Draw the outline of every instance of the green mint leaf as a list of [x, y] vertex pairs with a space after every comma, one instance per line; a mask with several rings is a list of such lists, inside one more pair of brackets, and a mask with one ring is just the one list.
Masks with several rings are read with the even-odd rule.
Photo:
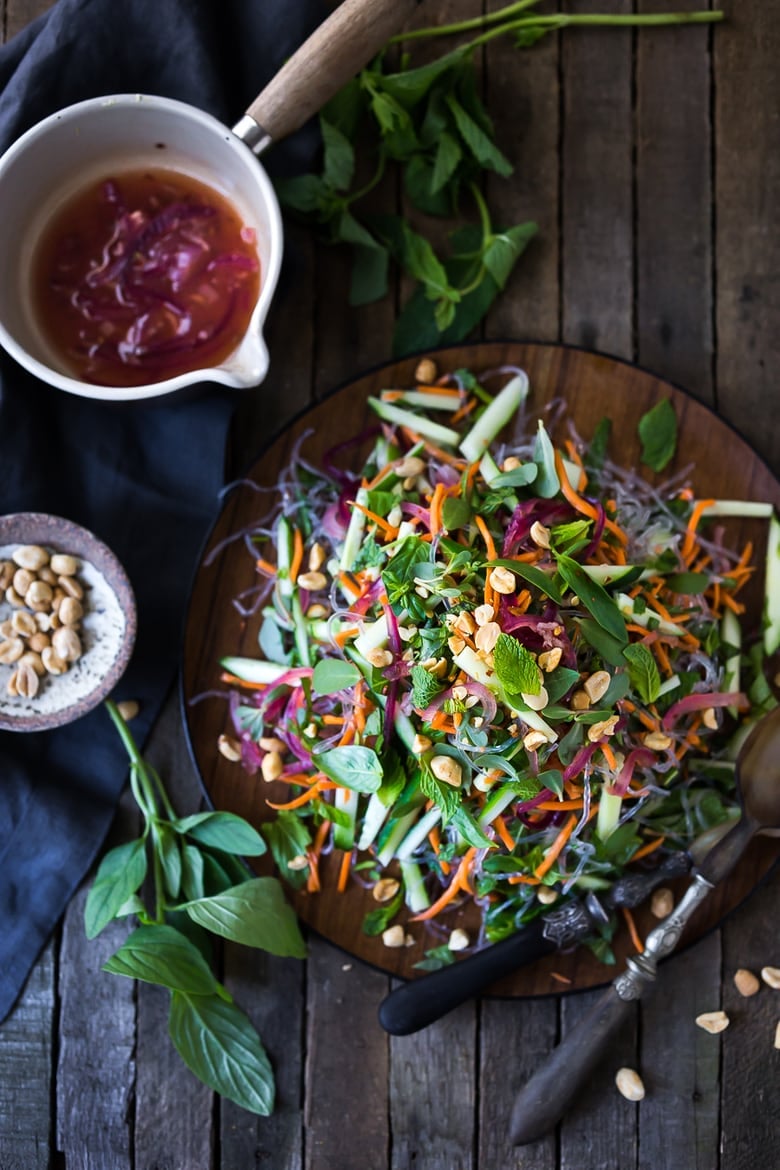
[[323, 108], [322, 113], [326, 120], [340, 131], [348, 140], [353, 141], [362, 116], [366, 109], [367, 101], [359, 77], [355, 77], [345, 84]]
[[169, 1019], [169, 1034], [174, 1045], [185, 1064], [199, 1079], [213, 1090], [245, 1109], [261, 1116], [270, 1116], [274, 1105], [274, 1079], [270, 1063], [258, 1035], [249, 1020], [235, 1004], [226, 1002], [218, 996], [189, 996], [179, 991], [173, 991]]
[[487, 849], [491, 850], [496, 848], [495, 842], [486, 835], [475, 819], [462, 803], [460, 804], [451, 818], [451, 823], [458, 831], [460, 835], [470, 846], [474, 846], [480, 849]]
[[666, 585], [669, 590], [675, 593], [688, 594], [697, 594], [703, 592], [710, 583], [710, 578], [706, 573], [692, 572], [673, 573], [666, 577]]
[[502, 472], [491, 480], [491, 487], [521, 487], [526, 486], [534, 482], [538, 474], [538, 468], [536, 463], [530, 461], [507, 472]]
[[452, 965], [456, 960], [455, 952], [453, 952], [447, 944], [427, 950], [423, 959], [413, 965], [415, 969], [429, 972], [442, 969], [444, 967]]
[[101, 970], [196, 995], [217, 994], [217, 981], [201, 953], [188, 939], [172, 926], [159, 924], [140, 925], [103, 965]]
[[608, 446], [612, 423], [608, 417], [603, 417], [597, 425], [590, 443], [587, 448], [584, 459], [585, 466], [590, 470], [597, 472], [601, 470], [607, 457]]
[[461, 803], [460, 789], [439, 781], [427, 767], [423, 767], [418, 777], [418, 781], [420, 789], [428, 799], [433, 801], [442, 811], [441, 825], [447, 825], [454, 816]]
[[372, 793], [378, 790], [382, 781], [382, 765], [374, 749], [361, 745], [342, 745], [315, 755], [315, 766], [332, 780], [354, 791], [366, 793]]
[[388, 282], [389, 255], [386, 249], [379, 246], [375, 247], [353, 246], [350, 284], [349, 304], [354, 307], [372, 303], [383, 298], [388, 292]]
[[448, 94], [446, 99], [455, 121], [459, 133], [468, 149], [482, 167], [493, 170], [500, 175], [507, 177], [512, 174], [513, 169], [510, 163], [490, 138], [458, 101], [454, 94]]
[[305, 854], [311, 843], [311, 837], [307, 824], [298, 817], [294, 812], [281, 810], [275, 820], [265, 822], [262, 827], [262, 832], [268, 844], [277, 869], [289, 884], [297, 889], [305, 883], [308, 871], [289, 869], [289, 862], [294, 858]]
[[533, 656], [518, 640], [510, 635], [500, 633], [494, 648], [494, 663], [496, 676], [506, 691], [511, 694], [525, 694], [538, 695], [542, 689], [539, 674], [539, 669]]
[[441, 188], [434, 190], [434, 163], [424, 156], [415, 153], [409, 160], [404, 169], [404, 190], [414, 206], [428, 215], [446, 217], [453, 212], [453, 200], [451, 190]]
[[260, 834], [242, 818], [232, 813], [219, 811], [198, 813], [173, 822], [173, 826], [178, 833], [189, 836], [200, 844], [231, 854], [243, 856], [259, 856], [265, 853], [265, 844]]
[[623, 656], [628, 664], [628, 671], [631, 684], [642, 700], [646, 704], [654, 703], [657, 698], [661, 683], [659, 671], [651, 651], [646, 645], [639, 643], [627, 645], [623, 651]]
[[144, 838], [115, 847], [104, 857], [98, 869], [95, 881], [90, 890], [86, 902], [84, 914], [86, 936], [94, 939], [118, 913], [121, 908], [142, 885], [147, 871], [147, 862]]
[[364, 537], [360, 550], [351, 567], [352, 572], [369, 567], [379, 567], [387, 560], [387, 553], [371, 533]]
[[442, 690], [442, 683], [429, 671], [419, 665], [414, 665], [411, 672], [412, 688], [412, 705], [419, 710], [425, 710]]
[[564, 792], [564, 783], [563, 776], [560, 770], [554, 769], [550, 769], [540, 773], [538, 779], [541, 789], [546, 788], [553, 792], [558, 799], [562, 799]]
[[424, 285], [427, 295], [436, 297], [446, 294], [451, 290], [445, 268], [436, 256], [430, 243], [404, 223], [403, 228], [403, 250], [401, 261], [410, 274]]
[[204, 865], [202, 852], [196, 846], [185, 841], [182, 848], [181, 855], [182, 868], [181, 885], [184, 897], [189, 900], [196, 900], [203, 897], [205, 893], [204, 882]]
[[642, 444], [641, 461], [657, 472], [663, 470], [673, 457], [676, 449], [677, 437], [677, 418], [673, 407], [669, 399], [663, 399], [639, 419], [638, 433]]
[[303, 214], [312, 214], [321, 210], [330, 204], [331, 194], [324, 180], [319, 176], [312, 174], [306, 174], [291, 178], [277, 179], [275, 183], [275, 190], [282, 205]]
[[452, 177], [463, 155], [462, 150], [455, 138], [445, 131], [439, 134], [431, 179], [431, 194], [435, 195], [442, 190]]
[[400, 103], [410, 110], [425, 97], [433, 85], [442, 75], [451, 70], [456, 78], [464, 60], [470, 53], [468, 46], [462, 46], [423, 66], [387, 75], [381, 79], [381, 84]]
[[321, 115], [320, 122], [324, 150], [323, 177], [326, 184], [333, 189], [342, 192], [348, 190], [352, 182], [355, 162], [354, 148], [343, 132]]
[[451, 496], [446, 498], [442, 507], [442, 521], [445, 528], [449, 531], [457, 530], [465, 527], [470, 521], [472, 514], [472, 509], [468, 502], [460, 496]]
[[403, 903], [403, 891], [401, 891], [389, 902], [367, 913], [363, 919], [362, 932], [371, 937], [376, 937], [384, 931], [399, 911]]
[[529, 222], [493, 236], [483, 254], [482, 261], [499, 287], [503, 289], [516, 262], [529, 242], [538, 231], [537, 223]]
[[165, 887], [169, 896], [175, 900], [178, 896], [181, 888], [182, 864], [179, 839], [174, 830], [166, 825], [153, 826], [153, 838], [155, 846], [162, 868]]
[[556, 559], [558, 572], [570, 589], [579, 597], [580, 601], [600, 626], [615, 639], [624, 643], [627, 641], [625, 621], [615, 601], [600, 584], [590, 578], [578, 563], [568, 556], [560, 555]]
[[560, 491], [560, 483], [555, 465], [555, 458], [554, 447], [541, 419], [539, 419], [538, 426], [533, 448], [533, 458], [538, 468], [538, 473], [535, 483], [535, 494], [543, 498], [552, 498]]
[[181, 907], [194, 922], [213, 933], [248, 946], [259, 948], [279, 956], [306, 957], [306, 947], [299, 930], [294, 912], [285, 900], [280, 883], [273, 877], [260, 877], [247, 880], [214, 896], [183, 904]]
[[326, 658], [318, 661], [314, 668], [312, 679], [312, 690], [318, 695], [333, 695], [353, 686], [362, 677], [359, 669], [351, 662], [339, 659]]

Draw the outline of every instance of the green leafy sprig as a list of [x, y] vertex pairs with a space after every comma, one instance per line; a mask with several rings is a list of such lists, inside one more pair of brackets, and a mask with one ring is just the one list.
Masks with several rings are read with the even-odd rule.
[[[507, 179], [514, 170], [495, 140], [492, 124], [479, 96], [475, 58], [479, 49], [497, 37], [510, 36], [518, 48], [530, 48], [550, 32], [575, 27], [646, 27], [712, 23], [724, 19], [721, 11], [638, 14], [602, 14], [526, 13], [541, 0], [520, 0], [499, 10], [470, 20], [412, 30], [393, 39], [390, 44], [478, 33], [432, 62], [414, 67], [406, 53], [395, 68], [385, 51], [336, 95], [320, 114], [323, 149], [320, 171], [276, 182], [281, 204], [316, 225], [325, 242], [349, 245], [353, 258], [349, 304], [356, 306], [376, 301], [387, 295], [391, 260], [417, 284], [397, 320], [392, 348], [397, 356], [465, 339], [483, 319], [538, 227], [533, 221], [507, 226], [495, 226], [480, 188], [486, 171]], [[366, 212], [368, 196], [382, 183], [394, 183], [399, 172], [407, 199], [421, 215], [455, 221], [446, 255], [439, 255], [428, 237], [412, 228], [404, 216]], [[464, 200], [474, 209], [471, 220], [462, 218]]]
[[[252, 1024], [211, 971], [209, 933], [281, 956], [305, 957], [306, 949], [294, 913], [284, 897], [280, 883], [273, 877], [248, 877], [241, 857], [264, 854], [265, 841], [244, 819], [227, 812], [204, 812], [181, 818], [176, 815], [158, 772], [141, 756], [128, 727], [114, 703], [107, 700], [106, 707], [129, 755], [131, 790], [145, 822], [139, 839], [112, 848], [102, 859], [85, 905], [86, 936], [94, 939], [112, 920], [134, 916], [139, 924], [101, 969], [168, 988], [171, 994], [169, 1034], [184, 1063], [207, 1086], [251, 1112], [268, 1116], [274, 1105], [274, 1076], [268, 1057]], [[151, 888], [151, 910], [144, 899], [147, 877]]]

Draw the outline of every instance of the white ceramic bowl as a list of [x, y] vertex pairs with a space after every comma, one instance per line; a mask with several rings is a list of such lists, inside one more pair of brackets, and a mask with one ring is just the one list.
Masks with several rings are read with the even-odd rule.
[[[44, 119], [19, 138], [0, 159], [0, 200], [3, 222], [0, 236], [0, 343], [21, 365], [49, 385], [88, 398], [137, 400], [159, 396], [205, 380], [240, 388], [259, 384], [268, 370], [268, 355], [262, 329], [278, 278], [283, 246], [282, 222], [276, 197], [264, 168], [243, 140], [213, 117], [185, 103], [151, 95], [119, 94], [80, 102]], [[133, 387], [110, 387], [86, 383], [68, 373], [50, 349], [32, 313], [31, 260], [42, 229], [65, 200], [91, 182], [147, 165], [180, 171], [219, 191], [237, 210], [244, 224], [256, 230], [261, 277], [259, 297], [243, 341], [222, 365], [188, 372], [159, 382]]]

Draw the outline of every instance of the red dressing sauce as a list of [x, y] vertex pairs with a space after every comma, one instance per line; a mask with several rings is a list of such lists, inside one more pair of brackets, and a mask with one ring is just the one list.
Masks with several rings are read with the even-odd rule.
[[74, 376], [91, 383], [120, 387], [158, 382], [192, 370], [220, 365], [231, 353], [245, 334], [261, 285], [255, 230], [244, 226], [234, 207], [219, 193], [186, 175], [158, 168], [123, 173], [80, 190], [56, 212], [43, 234], [33, 260], [33, 309], [53, 352]]

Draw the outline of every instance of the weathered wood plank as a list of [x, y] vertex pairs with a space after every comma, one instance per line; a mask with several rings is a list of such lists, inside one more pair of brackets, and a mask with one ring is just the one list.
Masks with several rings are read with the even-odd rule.
[[3, 27], [5, 34], [5, 39], [9, 40], [40, 15], [46, 11], [52, 6], [53, 0], [5, 0], [3, 6], [4, 10], [4, 18]]
[[377, 1020], [378, 1005], [390, 987], [387, 977], [349, 958], [320, 938], [311, 938], [307, 975], [307, 1020], [305, 1086], [305, 1170], [359, 1170], [387, 1164], [389, 1139], [387, 1108], [388, 1092], [388, 1045]]
[[391, 1170], [405, 1170], [412, 1166], [417, 1170], [471, 1170], [475, 1166], [474, 1157], [476, 1086], [474, 1055], [476, 1051], [476, 1005], [467, 1003], [434, 1024], [410, 1036], [390, 1038], [390, 1066], [392, 1150], [389, 1165]]
[[695, 1017], [718, 1006], [721, 980], [720, 932], [714, 931], [687, 951], [660, 965], [657, 986], [641, 1003], [641, 1055], [638, 1070], [645, 1084], [646, 1097], [639, 1107], [639, 1170], [656, 1170], [662, 1166], [675, 1166], [684, 1150], [686, 1170], [712, 1170], [718, 1162], [719, 1072], [719, 1050], [714, 1038], [694, 1025]]
[[[637, 1107], [618, 1093], [614, 1082], [615, 1074], [620, 1067], [638, 1068], [637, 1016], [636, 1011], [622, 1031], [617, 1034], [607, 1056], [596, 1068], [576, 1105], [572, 1107], [560, 1126], [560, 1170], [580, 1170], [584, 1165], [590, 1170], [613, 1170], [617, 1165], [622, 1170], [633, 1170], [637, 1162]], [[594, 991], [578, 995], [567, 996], [562, 1000], [561, 1021], [563, 1037], [576, 1024], [603, 992]]]
[[558, 1000], [551, 998], [521, 1001], [482, 1000], [480, 1011], [479, 1046], [479, 1143], [476, 1165], [482, 1170], [554, 1170], [557, 1166], [556, 1140], [554, 1133], [525, 1147], [512, 1147], [508, 1140], [508, 1127], [516, 1094], [556, 1044], [558, 1024]]
[[[684, 387], [705, 402], [712, 402], [713, 324], [713, 291], [710, 90], [711, 80], [707, 29], [677, 28], [639, 31], [636, 51], [637, 337], [639, 362]], [[638, 12], [686, 9], [686, 0], [639, 0]]]
[[[632, 130], [632, 32], [618, 29], [573, 30], [564, 33], [562, 53], [564, 83], [561, 169], [562, 189], [562, 340], [623, 357], [632, 357], [633, 255]], [[603, 6], [596, 0], [576, 5], [578, 12], [599, 11]], [[609, 6], [612, 12], [631, 12], [632, 4], [627, 0]]]
[[[213, 1109], [214, 1095], [186, 1068], [168, 1036], [169, 992], [152, 985], [138, 982], [136, 990], [137, 1033], [136, 1048], [137, 1069], [134, 1117], [134, 1164], [137, 1170], [155, 1170], [159, 1166], [169, 1170], [211, 1170], [214, 1144]], [[198, 810], [202, 803], [200, 790], [187, 751], [179, 711], [177, 690], [174, 686], [144, 749], [145, 756], [158, 770], [174, 807], [182, 815]]]
[[101, 972], [100, 966], [121, 944], [128, 932], [127, 924], [113, 921], [89, 946], [85, 942], [83, 916], [87, 887], [80, 888], [65, 914], [60, 955], [59, 986], [61, 1008], [59, 1054], [57, 1069], [57, 1149], [64, 1154], [68, 1170], [130, 1170], [132, 1163], [132, 1106], [135, 1078], [135, 998], [133, 981]]
[[723, 974], [722, 1007], [730, 1018], [729, 1028], [720, 1034], [722, 1057], [721, 1122], [721, 1170], [752, 1170], [760, 1166], [773, 1166], [777, 1160], [780, 1066], [780, 1053], [773, 1046], [775, 1031], [780, 1019], [780, 994], [763, 983], [758, 994], [747, 999], [740, 996], [732, 981], [737, 968], [745, 967], [758, 975], [764, 965], [780, 967], [780, 938], [778, 934], [777, 906], [780, 895], [780, 870], [776, 869], [772, 876], [738, 912], [729, 917], [723, 927]]
[[[485, 337], [556, 341], [560, 338], [559, 229], [560, 42], [555, 33], [530, 50], [517, 49], [510, 38], [501, 38], [488, 45], [486, 65], [486, 102], [495, 126], [496, 140], [514, 167], [514, 174], [506, 180], [490, 174], [486, 182], [487, 199], [496, 228], [506, 228], [531, 219], [539, 224], [539, 232], [521, 257], [505, 289], [491, 308], [484, 329]], [[504, 8], [504, 0], [489, 0], [487, 8], [490, 12]]]
[[49, 1170], [49, 1151], [53, 1136], [51, 1093], [53, 1050], [53, 1022], [55, 1006], [55, 944], [53, 940], [47, 946], [31, 972], [24, 989], [13, 1010], [0, 1027], [0, 1170]]
[[780, 471], [780, 427], [770, 405], [775, 402], [780, 371], [780, 235], [776, 213], [780, 202], [780, 79], [780, 22], [776, 5], [757, 0], [746, 0], [729, 9], [728, 23], [715, 33], [714, 47], [716, 74], [715, 99], [716, 152], [715, 192], [717, 203], [716, 235], [718, 360], [716, 370], [719, 410], [734, 423], [776, 471]]
[[278, 1170], [301, 1170], [303, 1163], [303, 1049], [305, 998], [305, 963], [291, 959], [283, 960], [235, 945], [225, 947], [225, 983], [238, 1004], [246, 1011], [261, 1036], [275, 1071], [276, 1083], [276, 1106], [271, 1118], [259, 1118], [226, 1101], [222, 1101], [220, 1115], [220, 1165], [225, 1169], [254, 1166]]

